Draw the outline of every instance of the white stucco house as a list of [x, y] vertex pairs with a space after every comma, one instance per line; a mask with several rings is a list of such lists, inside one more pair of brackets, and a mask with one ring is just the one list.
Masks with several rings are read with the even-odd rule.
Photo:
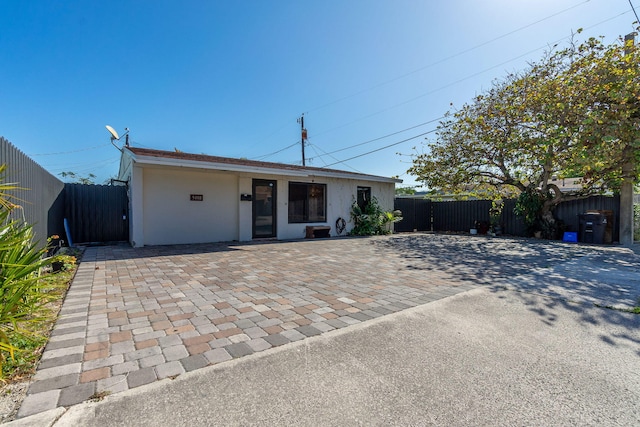
[[[284, 239], [305, 238], [308, 226], [330, 227], [330, 236], [345, 235], [351, 228], [350, 207], [356, 199], [361, 203], [376, 197], [384, 210], [393, 210], [395, 184], [402, 180], [390, 178], [315, 167], [310, 167], [133, 147], [123, 147], [118, 180], [127, 182], [129, 198], [129, 229], [130, 243], [134, 246], [198, 243], [229, 241], [248, 241], [267, 238]], [[335, 224], [341, 218], [345, 220], [346, 228], [341, 231]]]

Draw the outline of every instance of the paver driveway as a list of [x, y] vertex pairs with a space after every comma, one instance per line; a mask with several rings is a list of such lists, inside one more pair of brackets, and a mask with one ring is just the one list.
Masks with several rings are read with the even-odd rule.
[[443, 275], [407, 268], [407, 263], [393, 250], [380, 245], [383, 238], [349, 238], [249, 244], [209, 244], [134, 248], [124, 247], [93, 247], [87, 248], [33, 382], [19, 412], [21, 417], [60, 406], [69, 406], [86, 400], [98, 392], [118, 392], [234, 358], [240, 357], [429, 302], [471, 289], [476, 284], [445, 280]]
[[[572, 285], [561, 289], [577, 300], [592, 290], [607, 290], [606, 296], [636, 302], [640, 288], [637, 272], [640, 265], [637, 256], [610, 249], [546, 242], [461, 236], [425, 235], [402, 235], [374, 238], [347, 238], [249, 244], [214, 244], [153, 247], [134, 249], [126, 247], [101, 247], [87, 248], [33, 382], [17, 416], [22, 417], [59, 406], [69, 406], [83, 401], [100, 392], [119, 392], [210, 365], [341, 328], [486, 285], [514, 286], [557, 295], [560, 285], [553, 287], [554, 283]], [[597, 273], [602, 264], [614, 281], [607, 284]], [[587, 274], [586, 266], [590, 266], [589, 277], [569, 278], [577, 269]], [[579, 259], [588, 260], [568, 269]], [[617, 268], [620, 275], [611, 274]]]

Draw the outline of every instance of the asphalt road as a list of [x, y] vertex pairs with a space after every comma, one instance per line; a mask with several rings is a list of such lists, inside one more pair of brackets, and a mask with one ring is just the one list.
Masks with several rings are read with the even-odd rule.
[[374, 425], [394, 426], [541, 425], [640, 425], [640, 316], [619, 311], [511, 289], [485, 287], [348, 328], [242, 358], [111, 396], [99, 402], [87, 403], [42, 414], [42, 418], [18, 420], [35, 425], [76, 426], [209, 426], [252, 425], [341, 426]]

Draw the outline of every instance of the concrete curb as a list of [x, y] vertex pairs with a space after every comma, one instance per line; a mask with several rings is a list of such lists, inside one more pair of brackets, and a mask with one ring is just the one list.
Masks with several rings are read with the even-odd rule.
[[57, 421], [67, 412], [67, 408], [62, 407], [53, 409], [23, 418], [18, 419], [2, 425], [8, 427], [50, 427], [56, 425]]

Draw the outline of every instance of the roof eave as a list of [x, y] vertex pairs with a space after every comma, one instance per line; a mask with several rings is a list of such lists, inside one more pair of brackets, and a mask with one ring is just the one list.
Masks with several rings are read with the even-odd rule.
[[139, 155], [127, 150], [128, 154], [132, 157], [133, 161], [141, 165], [148, 165], [182, 167], [222, 171], [253, 173], [255, 174], [274, 175], [280, 175], [302, 177], [323, 177], [340, 178], [358, 180], [358, 179], [376, 182], [391, 183], [402, 183], [401, 179], [390, 178], [372, 175], [343, 173], [334, 171], [310, 170], [295, 170], [273, 167], [260, 167], [252, 165], [241, 165], [230, 163], [221, 163], [205, 161], [190, 160]]

